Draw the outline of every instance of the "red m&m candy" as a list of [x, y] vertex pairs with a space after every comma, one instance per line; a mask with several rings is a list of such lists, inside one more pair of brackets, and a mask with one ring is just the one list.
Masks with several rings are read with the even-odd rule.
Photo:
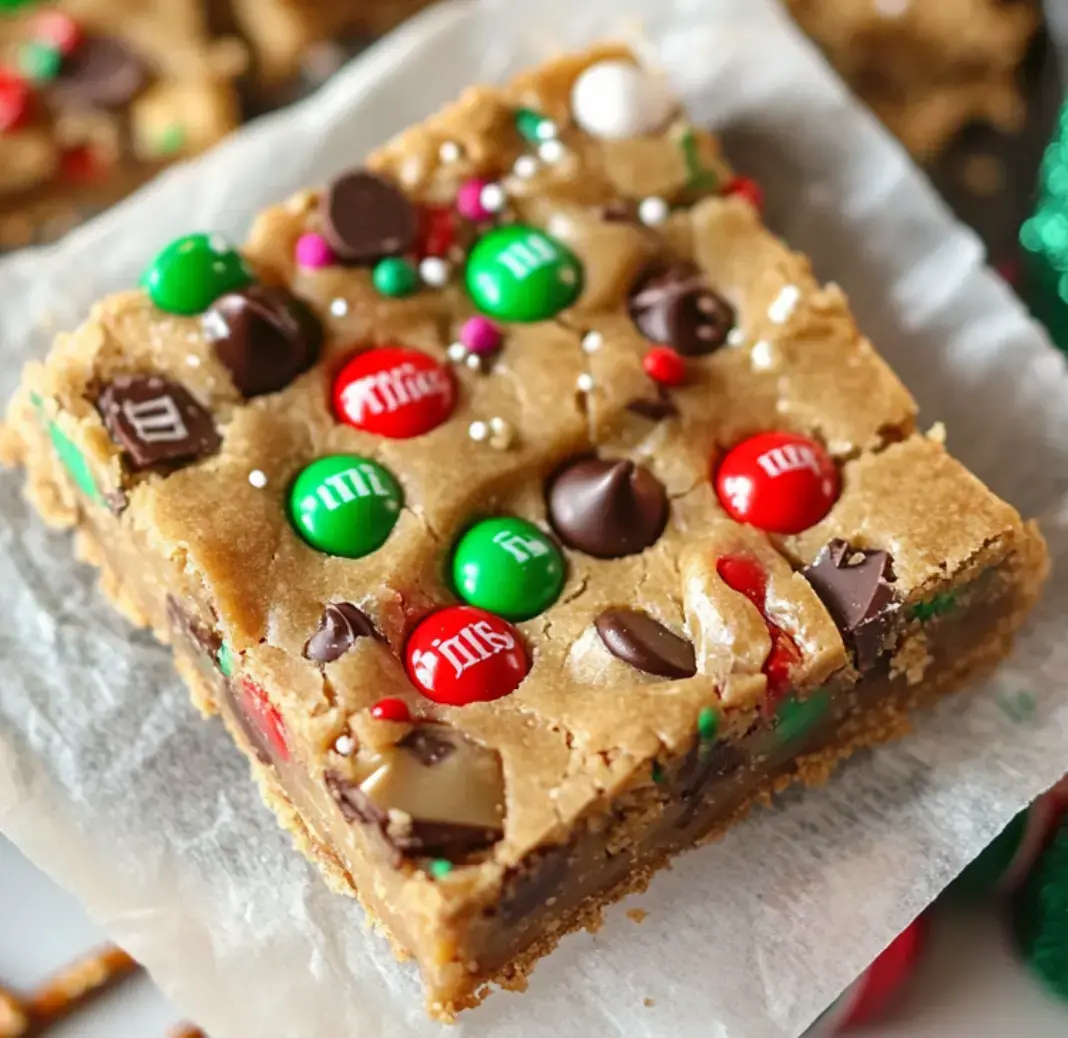
[[24, 126], [31, 114], [33, 93], [30, 85], [20, 76], [11, 71], [0, 69], [0, 133], [11, 132]]
[[434, 359], [416, 350], [392, 346], [368, 350], [353, 357], [340, 372], [333, 387], [333, 406], [339, 419], [357, 428], [389, 438], [406, 439], [429, 432], [448, 418], [455, 404], [455, 387], [449, 371]]
[[715, 488], [721, 504], [732, 518], [772, 533], [795, 534], [813, 526], [826, 515], [838, 497], [840, 483], [838, 471], [825, 449], [818, 443], [800, 435], [780, 431], [755, 435], [731, 449], [722, 460], [715, 475]]
[[277, 757], [284, 761], [289, 761], [291, 756], [285, 726], [280, 713], [270, 701], [263, 689], [247, 679], [242, 679], [238, 682], [241, 707], [248, 721], [258, 732]]
[[430, 614], [415, 628], [406, 645], [406, 667], [410, 678], [422, 693], [435, 702], [455, 706], [498, 699], [514, 691], [529, 671], [529, 658], [518, 631], [510, 623], [487, 611], [471, 606], [453, 606]]
[[762, 188], [753, 180], [745, 177], [732, 177], [723, 188], [724, 195], [736, 195], [746, 200], [759, 212], [763, 212], [764, 197]]
[[872, 964], [833, 1004], [814, 1026], [810, 1038], [832, 1038], [868, 1024], [883, 1015], [915, 970], [918, 959], [926, 942], [926, 920], [922, 917], [913, 922], [876, 958]]
[[65, 57], [71, 56], [82, 42], [83, 36], [81, 28], [75, 20], [63, 12], [55, 10], [42, 11], [34, 20], [33, 27], [35, 38], [41, 42], [53, 47]]

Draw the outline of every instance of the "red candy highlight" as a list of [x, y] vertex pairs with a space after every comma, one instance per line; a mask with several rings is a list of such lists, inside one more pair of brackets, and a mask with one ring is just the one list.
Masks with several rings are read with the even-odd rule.
[[729, 180], [722, 190], [724, 195], [736, 195], [741, 197], [751, 204], [759, 213], [763, 213], [764, 203], [764, 192], [757, 182], [749, 178], [739, 176]]
[[371, 708], [370, 713], [373, 718], [380, 721], [388, 721], [398, 723], [409, 723], [411, 719], [409, 708], [403, 700], [393, 697], [386, 697], [376, 702]]
[[685, 381], [687, 372], [685, 359], [676, 352], [667, 346], [658, 346], [650, 349], [645, 355], [642, 362], [643, 369], [648, 377], [659, 384], [670, 386], [679, 386]]
[[803, 660], [801, 650], [791, 636], [768, 617], [766, 610], [767, 584], [767, 575], [758, 562], [750, 556], [734, 555], [721, 557], [717, 562], [717, 572], [723, 581], [735, 591], [744, 595], [756, 606], [765, 622], [771, 641], [771, 649], [762, 667], [767, 680], [769, 708], [773, 707], [789, 691], [791, 684], [790, 672]]
[[422, 694], [438, 703], [455, 706], [498, 699], [515, 691], [529, 670], [530, 661], [518, 630], [511, 624], [496, 615], [472, 606], [452, 606], [431, 614], [418, 625], [408, 640], [405, 656], [408, 675]]
[[834, 462], [819, 443], [797, 434], [778, 432], [770, 432], [753, 436], [732, 448], [719, 465], [714, 482], [720, 502], [731, 518], [769, 532], [781, 534], [796, 534], [814, 525], [824, 518], [836, 501], [840, 490], [840, 477]]
[[352, 358], [339, 373], [333, 387], [333, 404], [335, 413], [340, 420], [357, 428], [392, 439], [405, 439], [425, 434], [448, 419], [455, 405], [455, 387], [450, 372], [434, 359], [416, 350], [393, 346], [366, 350]]
[[0, 134], [14, 131], [23, 127], [29, 120], [32, 110], [33, 94], [31, 86], [20, 76], [8, 70], [0, 69]]
[[256, 727], [273, 750], [282, 761], [288, 762], [291, 758], [286, 729], [281, 714], [271, 702], [263, 689], [246, 679], [240, 679], [239, 690], [242, 708], [247, 718]]
[[67, 14], [56, 10], [47, 10], [40, 13], [33, 21], [34, 34], [36, 39], [53, 47], [65, 57], [72, 55], [82, 42], [83, 34], [77, 22]]
[[419, 215], [419, 238], [417, 246], [417, 254], [419, 259], [430, 257], [446, 257], [456, 238], [456, 214], [450, 206], [423, 206]]

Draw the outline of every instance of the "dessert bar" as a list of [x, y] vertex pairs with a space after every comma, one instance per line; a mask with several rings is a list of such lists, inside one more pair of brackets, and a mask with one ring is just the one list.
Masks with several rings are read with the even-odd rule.
[[712, 135], [690, 122], [657, 74], [623, 48], [604, 46], [553, 61], [502, 88], [478, 87], [322, 188], [304, 191], [261, 214], [240, 251], [208, 232], [173, 242], [147, 267], [141, 286], [99, 301], [83, 325], [26, 370], [1, 442], [8, 462], [26, 467], [28, 495], [48, 522], [74, 528], [79, 556], [100, 568], [102, 589], [127, 616], [167, 641], [199, 708], [220, 714], [280, 820], [338, 891], [356, 895], [422, 971], [432, 1012], [445, 1017], [480, 1000], [490, 982], [521, 987], [530, 966], [568, 930], [594, 922], [603, 904], [641, 886], [676, 852], [714, 835], [790, 781], [821, 782], [849, 752], [907, 731], [910, 710], [970, 682], [1006, 654], [1047, 570], [1042, 537], [946, 452], [940, 429], [918, 432], [913, 399], [853, 323], [845, 297], [761, 224], [759, 186], [731, 172]]

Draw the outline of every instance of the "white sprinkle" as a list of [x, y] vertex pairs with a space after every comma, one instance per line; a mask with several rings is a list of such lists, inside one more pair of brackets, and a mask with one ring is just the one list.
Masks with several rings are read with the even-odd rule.
[[448, 164], [453, 163], [459, 160], [462, 154], [462, 150], [457, 142], [449, 140], [442, 143], [439, 148], [439, 158], [442, 163]]
[[449, 264], [439, 257], [426, 257], [419, 263], [419, 273], [422, 280], [428, 285], [434, 287], [441, 287], [447, 284], [451, 271]]
[[336, 739], [334, 746], [334, 750], [340, 755], [346, 757], [350, 756], [353, 752], [355, 748], [355, 742], [352, 736], [348, 734], [343, 734]]
[[499, 416], [493, 416], [489, 421], [489, 425], [491, 432], [500, 434], [510, 431], [510, 425], [506, 420]]
[[582, 349], [586, 354], [591, 354], [600, 349], [603, 344], [603, 336], [599, 331], [593, 330], [586, 333], [582, 340]]
[[552, 120], [548, 118], [544, 118], [537, 124], [536, 135], [541, 141], [546, 141], [554, 139], [558, 136], [559, 130], [557, 124]]
[[461, 363], [465, 360], [467, 353], [465, 346], [460, 342], [453, 342], [448, 347], [446, 352], [449, 360], [454, 363]]
[[489, 435], [489, 428], [486, 422], [482, 421], [474, 421], [469, 425], [468, 434], [471, 439], [477, 442], [485, 441]]
[[897, 18], [905, 14], [910, 6], [912, 0], [875, 0], [875, 6], [878, 13], [888, 18]]
[[541, 160], [548, 164], [556, 164], [562, 161], [566, 154], [566, 150], [562, 142], [556, 139], [549, 139], [542, 142], [538, 148], [538, 155]]
[[589, 393], [594, 387], [595, 383], [592, 375], [588, 373], [582, 373], [577, 377], [576, 386], [579, 391], [583, 393]]
[[482, 358], [477, 354], [472, 353], [467, 356], [465, 360], [465, 363], [468, 368], [474, 371], [482, 371]]
[[667, 202], [660, 197], [652, 196], [644, 199], [640, 202], [637, 211], [639, 220], [646, 226], [660, 226], [667, 220], [670, 211]]
[[332, 316], [337, 317], [343, 317], [347, 315], [349, 308], [348, 302], [340, 297], [332, 301], [329, 308]]
[[198, 367], [201, 363], [201, 359], [197, 356], [192, 354], [188, 354], [186, 358], [186, 362], [188, 366], [193, 367]]
[[480, 202], [482, 207], [487, 211], [493, 213], [501, 212], [506, 204], [506, 195], [504, 190], [500, 184], [494, 183], [490, 183], [483, 188], [480, 194]]
[[770, 369], [773, 365], [773, 358], [771, 346], [766, 340], [760, 340], [752, 348], [750, 354], [751, 365], [754, 369], [761, 370], [765, 370]]
[[518, 177], [522, 179], [529, 179], [536, 175], [539, 169], [539, 162], [533, 155], [521, 155], [516, 160], [513, 166], [513, 173]]
[[782, 288], [779, 294], [769, 307], [768, 312], [768, 319], [776, 324], [784, 324], [793, 313], [801, 297], [801, 293], [798, 287], [792, 284], [788, 284]]
[[254, 487], [260, 489], [266, 487], [268, 480], [266, 473], [259, 469], [254, 469], [248, 473], [248, 482]]
[[728, 333], [726, 339], [727, 344], [735, 347], [740, 346], [744, 343], [746, 338], [744, 330], [741, 327], [735, 326]]

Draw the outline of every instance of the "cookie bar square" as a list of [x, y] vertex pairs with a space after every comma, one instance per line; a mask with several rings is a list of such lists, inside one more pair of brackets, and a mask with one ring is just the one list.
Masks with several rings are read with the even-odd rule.
[[914, 401], [855, 325], [841, 290], [817, 283], [807, 262], [762, 226], [757, 185], [731, 173], [713, 136], [691, 124], [657, 75], [625, 49], [605, 46], [556, 60], [500, 88], [481, 87], [368, 157], [365, 165], [262, 213], [241, 251], [203, 233], [175, 241], [152, 262], [141, 287], [106, 299], [41, 362], [27, 366], [1, 441], [6, 461], [26, 467], [28, 494], [46, 521], [75, 529], [78, 554], [100, 568], [102, 589], [129, 618], [167, 641], [200, 709], [221, 715], [281, 822], [339, 891], [357, 896], [422, 971], [432, 1012], [444, 1017], [479, 1001], [492, 981], [514, 987], [566, 931], [594, 922], [604, 904], [644, 885], [672, 854], [711, 837], [791, 781], [820, 782], [853, 750], [906, 732], [910, 711], [968, 683], [1003, 657], [1042, 584], [1047, 558], [1040, 534], [946, 453], [939, 431], [917, 432]]
[[44, 234], [53, 238], [89, 212], [120, 199], [168, 163], [206, 149], [237, 125], [240, 116], [233, 81], [244, 65], [244, 49], [236, 40], [215, 38], [201, 0], [60, 0], [46, 4], [29, 1], [0, 5], [0, 248], [19, 246]]
[[787, 6], [802, 28], [815, 40], [845, 79], [916, 156], [922, 159], [934, 157], [968, 123], [982, 120], [1008, 132], [1022, 128], [1025, 107], [1017, 82], [1017, 74], [1040, 23], [1038, 0], [940, 0], [936, 3], [902, 0], [787, 0]]

